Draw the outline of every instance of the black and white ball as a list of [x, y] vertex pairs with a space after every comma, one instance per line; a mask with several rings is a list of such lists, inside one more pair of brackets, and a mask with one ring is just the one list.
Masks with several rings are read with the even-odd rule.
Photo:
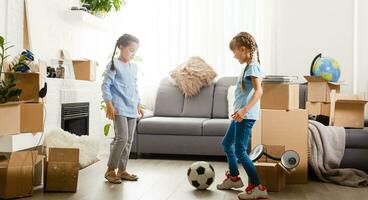
[[191, 165], [187, 172], [187, 176], [188, 180], [192, 186], [193, 186], [197, 189], [203, 190], [208, 188], [213, 182], [214, 181], [215, 173], [214, 168], [209, 163], [202, 161], [198, 162], [196, 162]]

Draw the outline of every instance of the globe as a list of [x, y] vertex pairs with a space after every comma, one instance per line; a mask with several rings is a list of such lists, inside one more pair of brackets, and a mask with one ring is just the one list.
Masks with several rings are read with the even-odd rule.
[[335, 59], [327, 57], [322, 57], [321, 53], [320, 55], [319, 53], [314, 59], [312, 63], [311, 70], [311, 75], [314, 76], [319, 76], [329, 82], [336, 82], [339, 80], [341, 72], [340, 69], [338, 62]]

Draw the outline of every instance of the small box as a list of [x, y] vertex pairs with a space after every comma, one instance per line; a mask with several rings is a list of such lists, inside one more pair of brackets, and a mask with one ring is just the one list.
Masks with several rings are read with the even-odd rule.
[[339, 82], [328, 82], [321, 77], [319, 76], [304, 76], [305, 78], [308, 82], [308, 98], [307, 98], [309, 102], [324, 102], [328, 103], [331, 101], [330, 98], [330, 94], [332, 90], [336, 90], [337, 93], [341, 92], [340, 91], [340, 87], [341, 83]]
[[261, 108], [264, 109], [292, 110], [300, 108], [299, 107], [299, 84], [276, 83], [264, 83], [262, 84], [263, 90], [263, 94], [261, 98]]
[[33, 174], [34, 166], [39, 158], [36, 151], [23, 151], [19, 152], [14, 152], [10, 154], [9, 159], [4, 156], [0, 156], [0, 173], [0, 198], [6, 199], [13, 198], [17, 198], [22, 197], [31, 196], [33, 191]]
[[317, 115], [330, 116], [330, 108], [331, 104], [330, 103], [316, 102], [306, 102], [306, 108], [308, 112], [309, 115]]
[[6, 135], [22, 133], [29, 133], [42, 132], [43, 130], [44, 117], [43, 112], [43, 103], [35, 103], [13, 102], [9, 102], [4, 104], [0, 104], [0, 135]]
[[256, 162], [254, 164], [260, 180], [261, 184], [266, 186], [267, 190], [271, 192], [277, 192], [285, 188], [286, 182], [286, 177], [287, 171], [282, 167], [280, 163], [275, 162], [269, 163], [271, 162]]
[[95, 81], [96, 79], [96, 68], [97, 64], [95, 61], [87, 60], [74, 60], [72, 61], [74, 69], [75, 77], [76, 80], [82, 80]]
[[331, 97], [331, 108], [333, 108], [330, 118], [330, 125], [335, 126], [339, 126], [351, 128], [364, 128], [364, 124], [365, 106], [368, 101], [366, 95], [341, 94], [336, 94], [336, 92], [332, 90]]
[[76, 192], [77, 188], [79, 169], [79, 149], [71, 148], [49, 148], [49, 152], [46, 167], [44, 186], [45, 191], [71, 192]]

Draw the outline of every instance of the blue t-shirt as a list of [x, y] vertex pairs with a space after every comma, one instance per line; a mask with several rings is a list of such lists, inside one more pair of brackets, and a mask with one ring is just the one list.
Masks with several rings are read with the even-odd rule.
[[137, 106], [140, 104], [140, 100], [137, 88], [137, 65], [133, 63], [124, 63], [118, 59], [114, 59], [115, 70], [110, 70], [110, 63], [107, 67], [104, 75], [104, 79], [101, 87], [102, 91], [102, 96], [105, 102], [111, 100], [117, 115], [133, 118], [138, 118]]
[[[235, 111], [236, 111], [248, 104], [248, 103], [251, 99], [254, 93], [254, 87], [251, 78], [251, 76], [259, 78], [264, 78], [264, 73], [261, 68], [259, 63], [255, 61], [250, 62], [252, 63], [247, 64], [247, 66], [242, 70], [242, 74], [239, 77], [236, 84], [235, 95], [234, 107]], [[260, 103], [259, 99], [250, 110], [245, 114], [244, 118], [247, 119], [259, 120], [260, 105]], [[242, 86], [242, 78], [245, 84], [245, 90], [243, 93]]]

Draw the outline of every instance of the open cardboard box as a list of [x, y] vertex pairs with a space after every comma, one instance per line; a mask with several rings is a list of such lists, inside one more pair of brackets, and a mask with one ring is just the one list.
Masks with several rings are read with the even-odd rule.
[[364, 128], [364, 124], [365, 106], [368, 101], [367, 95], [339, 94], [338, 95], [334, 89], [331, 93], [331, 102], [330, 121], [330, 125], [335, 126], [339, 126], [353, 128]]
[[15, 152], [11, 153], [8, 157], [4, 156], [0, 156], [0, 198], [6, 199], [24, 197], [32, 195], [33, 189], [34, 173], [33, 175], [34, 166], [42, 161], [42, 156], [38, 156], [36, 151], [23, 151], [19, 152]]
[[321, 77], [319, 76], [304, 76], [305, 78], [308, 82], [308, 98], [307, 98], [309, 102], [324, 102], [328, 103], [331, 101], [330, 98], [330, 94], [332, 90], [336, 90], [337, 94], [338, 93], [340, 92], [340, 88], [341, 82], [328, 82]]
[[71, 148], [49, 148], [45, 174], [44, 189], [45, 191], [60, 192], [76, 192], [77, 188], [79, 169], [79, 149]]
[[42, 132], [43, 130], [44, 117], [43, 112], [43, 103], [38, 103], [16, 102], [9, 102], [4, 104], [0, 104], [0, 136], [5, 135], [23, 133], [29, 133]]
[[264, 83], [262, 84], [263, 90], [263, 94], [261, 98], [261, 108], [264, 109], [272, 109], [289, 110], [298, 109], [299, 107], [299, 84], [277, 83]]
[[[260, 180], [261, 184], [266, 186], [268, 191], [275, 192], [277, 192], [281, 190], [285, 187], [286, 181], [286, 174], [290, 172], [287, 170], [279, 163], [281, 161], [274, 160], [269, 158], [264, 155], [258, 160], [259, 161], [254, 163]], [[274, 157], [281, 157], [282, 153], [285, 151], [285, 146], [279, 145], [264, 145], [266, 150], [268, 154]]]

